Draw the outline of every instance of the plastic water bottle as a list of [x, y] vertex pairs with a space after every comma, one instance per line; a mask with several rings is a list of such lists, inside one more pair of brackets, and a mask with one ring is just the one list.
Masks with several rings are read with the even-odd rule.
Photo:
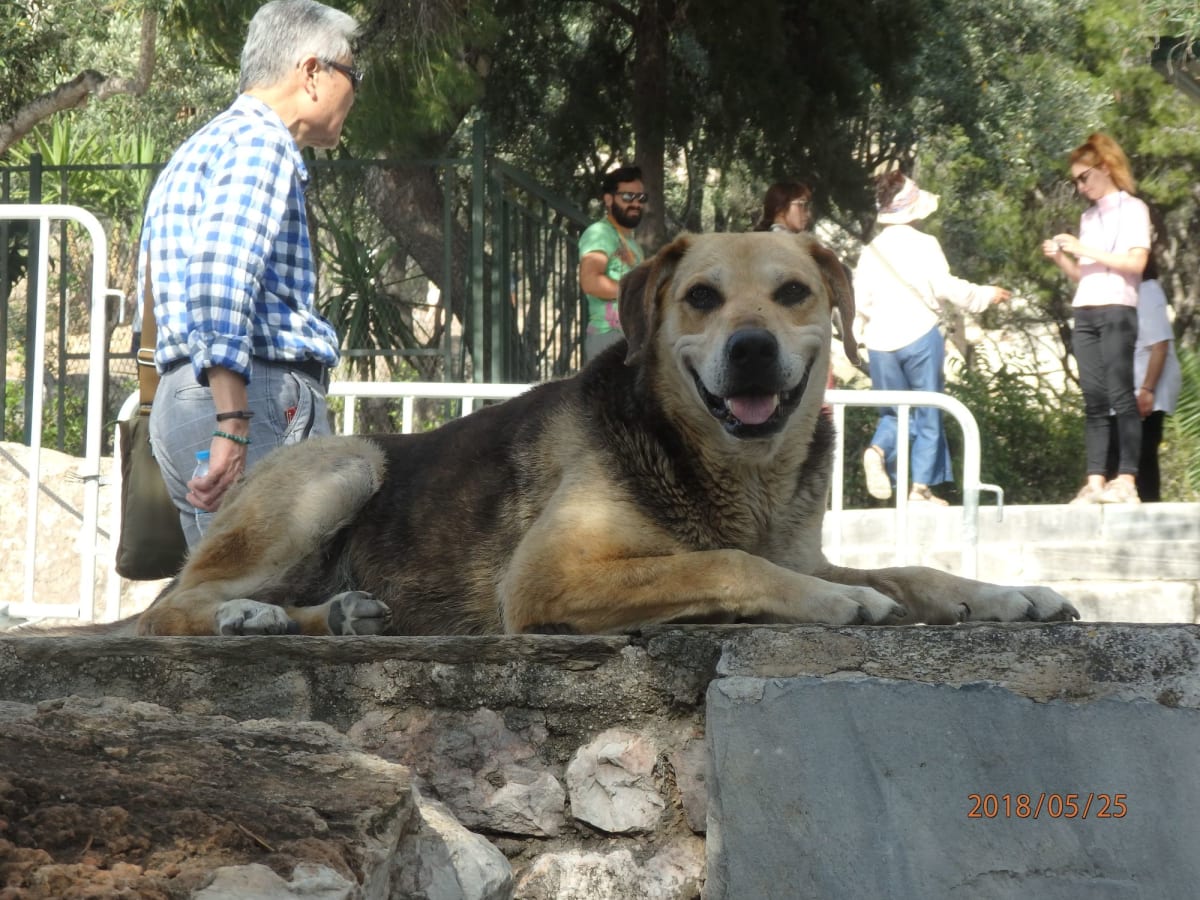
[[[192, 474], [193, 479], [207, 475], [209, 468], [210, 450], [201, 450], [196, 452], [196, 464]], [[194, 507], [194, 512], [197, 528], [202, 537], [205, 532], [208, 524], [212, 517], [213, 513]]]

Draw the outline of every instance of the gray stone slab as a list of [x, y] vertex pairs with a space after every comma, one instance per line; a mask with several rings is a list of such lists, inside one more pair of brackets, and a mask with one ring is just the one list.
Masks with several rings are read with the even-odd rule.
[[[1143, 701], [1035, 702], [990, 684], [949, 687], [855, 676], [836, 678], [719, 678], [709, 687], [707, 721], [711, 760], [706, 900], [788, 900], [886, 897], [895, 900], [1034, 898], [1041, 900], [1156, 900], [1196, 896], [1200, 865], [1194, 842], [1200, 819], [1200, 712]], [[1031, 807], [1017, 806], [1017, 795], [1029, 795]], [[1075, 816], [1064, 800], [1075, 794]], [[1036, 819], [1032, 807], [1045, 795]], [[1113, 803], [1119, 793], [1125, 815]]]

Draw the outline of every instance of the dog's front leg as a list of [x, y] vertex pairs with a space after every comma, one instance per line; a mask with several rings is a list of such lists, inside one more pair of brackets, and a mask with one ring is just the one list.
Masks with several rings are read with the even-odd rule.
[[906, 615], [903, 607], [870, 586], [841, 585], [789, 570], [761, 558], [735, 549], [670, 553], [662, 556], [564, 560], [562, 554], [517, 554], [499, 588], [507, 632], [519, 632], [567, 629], [582, 633], [626, 631], [646, 624], [694, 620], [750, 620], [841, 625], [877, 622]]

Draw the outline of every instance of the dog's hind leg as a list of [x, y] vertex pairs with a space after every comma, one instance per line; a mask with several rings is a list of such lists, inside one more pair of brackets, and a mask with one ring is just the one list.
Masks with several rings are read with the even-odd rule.
[[317, 606], [292, 607], [258, 601], [255, 596], [287, 597], [297, 603], [316, 598], [295, 595], [293, 591], [307, 588], [292, 582], [335, 535], [349, 524], [383, 483], [384, 455], [376, 444], [361, 438], [317, 438], [278, 450], [259, 463], [244, 485], [226, 499], [202, 542], [196, 546], [175, 581], [139, 618], [139, 634], [175, 635], [308, 633], [313, 634], [378, 633], [386, 623], [387, 607], [360, 591], [345, 592]]

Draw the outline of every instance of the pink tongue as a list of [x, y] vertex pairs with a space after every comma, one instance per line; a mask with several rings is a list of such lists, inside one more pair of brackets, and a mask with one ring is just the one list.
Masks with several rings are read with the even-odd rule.
[[773, 414], [778, 404], [777, 395], [765, 396], [731, 397], [726, 399], [726, 403], [731, 413], [744, 424], [753, 425], [763, 424]]

